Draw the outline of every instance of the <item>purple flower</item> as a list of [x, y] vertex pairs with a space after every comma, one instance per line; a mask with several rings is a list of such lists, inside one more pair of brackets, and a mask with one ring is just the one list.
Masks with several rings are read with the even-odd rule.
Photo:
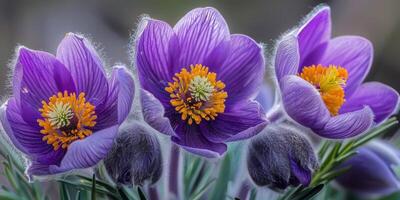
[[311, 144], [300, 132], [290, 125], [282, 123], [278, 124], [274, 123], [265, 128], [260, 134], [251, 139], [248, 147], [247, 158], [247, 164], [249, 175], [256, 184], [260, 186], [266, 186], [272, 189], [279, 190], [285, 189], [289, 186], [296, 186], [300, 184], [306, 186], [308, 186], [311, 180], [313, 171], [318, 167], [318, 162]]
[[388, 144], [381, 141], [374, 141], [365, 146], [358, 149], [357, 154], [346, 161], [339, 167], [350, 167], [350, 169], [342, 175], [336, 178], [336, 180], [343, 188], [363, 196], [380, 196], [387, 195], [396, 191], [400, 191], [400, 178], [395, 172], [396, 168], [398, 174], [400, 167], [400, 154], [399, 150]]
[[371, 44], [367, 39], [357, 36], [342, 36], [331, 39], [331, 30], [330, 7], [323, 6], [314, 10], [301, 26], [283, 37], [277, 45], [275, 60], [276, 75], [280, 86], [283, 105], [288, 115], [294, 120], [300, 124], [310, 128], [318, 135], [328, 138], [346, 138], [358, 135], [366, 130], [374, 123], [379, 123], [386, 119], [396, 108], [398, 104], [398, 93], [390, 87], [377, 82], [362, 83], [370, 69], [372, 63], [373, 49]]
[[28, 175], [41, 175], [58, 173], [74, 169], [91, 167], [105, 157], [112, 145], [119, 126], [129, 114], [134, 92], [134, 85], [132, 77], [123, 66], [115, 66], [108, 81], [101, 61], [91, 44], [83, 37], [70, 33], [62, 40], [58, 48], [56, 56], [45, 52], [33, 50], [23, 47], [18, 48], [13, 78], [13, 95], [1, 108], [1, 121], [5, 131], [12, 142], [31, 162], [27, 171]]
[[[172, 28], [165, 22], [148, 18], [144, 19], [136, 41], [136, 62], [138, 69], [141, 86], [147, 91], [150, 100], [158, 100], [165, 110], [165, 115], [170, 122], [171, 129], [166, 122], [157, 127], [158, 122], [153, 120], [152, 126], [159, 130], [166, 130], [174, 142], [191, 152], [208, 157], [214, 157], [223, 154], [227, 148], [225, 142], [248, 138], [258, 133], [267, 123], [260, 105], [252, 100], [262, 82], [264, 71], [264, 60], [262, 47], [248, 36], [236, 34], [231, 35], [224, 19], [218, 11], [213, 8], [199, 8], [191, 11], [187, 14]], [[154, 113], [161, 111], [153, 109]], [[144, 113], [149, 117], [153, 115]]]
[[162, 172], [162, 157], [160, 144], [154, 132], [146, 126], [138, 122], [132, 122], [124, 123], [119, 130], [119, 134], [116, 136], [114, 144], [108, 154], [104, 159], [104, 164], [108, 173], [115, 183], [129, 185], [135, 184], [136, 185], [144, 185], [147, 181], [152, 184], [156, 182], [160, 179]]

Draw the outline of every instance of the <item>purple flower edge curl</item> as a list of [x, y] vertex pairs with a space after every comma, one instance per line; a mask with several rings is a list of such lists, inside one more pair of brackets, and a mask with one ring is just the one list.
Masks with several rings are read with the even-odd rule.
[[[372, 45], [367, 39], [357, 36], [342, 36], [331, 38], [331, 27], [330, 8], [326, 6], [319, 6], [309, 15], [301, 26], [283, 37], [277, 44], [275, 59], [275, 68], [278, 82], [280, 86], [283, 105], [287, 114], [294, 120], [300, 124], [310, 128], [318, 135], [326, 138], [341, 139], [355, 136], [360, 134], [367, 130], [375, 123], [380, 123], [397, 110], [399, 95], [395, 90], [388, 86], [377, 82], [372, 82], [362, 83], [370, 69], [372, 63], [373, 51]], [[315, 86], [298, 76], [305, 66], [317, 65], [319, 64], [326, 66], [333, 65], [340, 66], [346, 69], [348, 73], [348, 79], [344, 88], [345, 98], [345, 102], [340, 108], [338, 115], [332, 116], [328, 110]]]
[[359, 195], [371, 197], [372, 196], [384, 196], [400, 190], [400, 179], [394, 170], [400, 166], [400, 151], [393, 146], [383, 141], [378, 140], [370, 143], [358, 149], [356, 154], [340, 165], [339, 168], [350, 167], [348, 171], [336, 178], [336, 182], [341, 186]]
[[[29, 159], [30, 165], [27, 170], [27, 175], [45, 175], [59, 173], [71, 170], [90, 167], [96, 164], [105, 157], [112, 145], [119, 126], [127, 116], [130, 110], [134, 94], [134, 84], [132, 76], [123, 65], [113, 67], [111, 76], [108, 81], [100, 58], [90, 43], [83, 37], [72, 33], [68, 33], [58, 47], [56, 56], [46, 52], [33, 50], [23, 47], [18, 47], [13, 78], [13, 94], [1, 108], [0, 113], [1, 122], [6, 133], [15, 147]], [[93, 105], [96, 116], [96, 124], [91, 128], [92, 134], [82, 139], [78, 139], [69, 144], [68, 148], [54, 148], [43, 139], [45, 135], [40, 132], [43, 128], [38, 125], [38, 119], [43, 119], [39, 110], [42, 106], [42, 101], [47, 102], [51, 96], [64, 92], [77, 94], [84, 93], [86, 101]]]
[[[165, 115], [170, 123], [160, 123], [164, 126], [157, 126], [154, 120], [152, 126], [159, 130], [168, 130], [163, 132], [171, 136], [172, 141], [189, 151], [193, 153], [207, 157], [217, 157], [223, 154], [227, 148], [225, 142], [246, 139], [256, 134], [268, 124], [261, 106], [253, 100], [262, 82], [264, 71], [264, 60], [262, 47], [248, 36], [236, 34], [231, 35], [224, 19], [218, 11], [213, 8], [197, 8], [186, 14], [173, 28], [165, 22], [148, 18], [143, 19], [141, 29], [135, 41], [136, 62], [138, 69], [140, 82], [145, 94], [156, 103], [150, 103], [142, 102], [142, 104], [157, 104], [165, 111]], [[197, 64], [208, 67], [210, 72], [215, 72], [218, 80], [222, 81], [225, 85], [225, 90], [228, 95], [225, 102], [225, 111], [221, 113], [213, 120], [208, 121], [204, 120], [199, 124], [188, 125], [186, 121], [182, 120], [180, 115], [170, 103], [170, 94], [164, 90], [173, 80], [174, 75], [184, 68], [190, 70], [189, 66]], [[152, 114], [146, 114], [147, 107], [143, 105], [145, 117]]]

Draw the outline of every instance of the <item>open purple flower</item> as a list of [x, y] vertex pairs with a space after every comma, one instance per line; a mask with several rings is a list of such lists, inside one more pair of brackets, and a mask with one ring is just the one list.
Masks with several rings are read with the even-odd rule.
[[134, 85], [132, 77], [123, 66], [114, 67], [110, 79], [107, 80], [101, 60], [89, 42], [83, 37], [70, 33], [62, 41], [58, 47], [56, 56], [45, 52], [33, 50], [23, 47], [18, 48], [13, 79], [13, 95], [1, 108], [1, 121], [5, 131], [17, 149], [23, 152], [31, 162], [27, 171], [28, 175], [41, 175], [58, 173], [74, 169], [91, 167], [105, 157], [112, 145], [119, 126], [127, 116], [130, 110], [134, 91]]
[[194, 153], [209, 157], [214, 157], [223, 154], [227, 148], [225, 142], [248, 138], [258, 133], [267, 123], [261, 108], [259, 104], [252, 100], [262, 82], [264, 71], [264, 60], [262, 47], [248, 36], [236, 34], [231, 35], [224, 19], [218, 11], [212, 8], [199, 8], [191, 11], [187, 14], [172, 28], [165, 22], [148, 18], [144, 19], [142, 29], [136, 39], [136, 62], [138, 69], [140, 82], [143, 88], [155, 97], [148, 100], [158, 100], [165, 110], [165, 115], [169, 120], [173, 130], [170, 134], [173, 142]]
[[348, 171], [336, 178], [337, 183], [344, 188], [357, 194], [364, 196], [384, 196], [400, 190], [400, 178], [396, 172], [399, 173], [400, 167], [400, 154], [399, 150], [388, 144], [381, 141], [374, 141], [365, 146], [358, 149], [357, 154], [342, 163], [340, 167], [350, 167]]
[[362, 83], [370, 69], [372, 63], [373, 49], [371, 44], [367, 39], [357, 36], [342, 36], [331, 39], [331, 30], [330, 7], [323, 6], [315, 9], [300, 27], [287, 34], [278, 42], [276, 51], [275, 62], [276, 75], [280, 86], [283, 105], [288, 115], [298, 123], [310, 128], [318, 135], [328, 138], [346, 138], [358, 135], [368, 129], [374, 122], [378, 123], [386, 119], [396, 108], [398, 104], [398, 93], [390, 87], [377, 82]]

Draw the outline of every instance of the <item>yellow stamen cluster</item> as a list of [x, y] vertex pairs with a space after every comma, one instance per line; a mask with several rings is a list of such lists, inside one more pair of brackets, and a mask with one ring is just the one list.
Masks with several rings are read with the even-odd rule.
[[203, 118], [208, 121], [213, 120], [217, 117], [218, 113], [223, 113], [225, 109], [225, 101], [227, 97], [227, 92], [224, 91], [225, 85], [222, 81], [216, 80], [216, 73], [210, 72], [208, 68], [200, 64], [195, 65], [191, 65], [189, 72], [185, 67], [180, 72], [175, 74], [173, 78], [173, 82], [168, 83], [168, 85], [165, 89], [170, 95], [171, 100], [170, 101], [171, 105], [175, 107], [175, 110], [181, 114], [181, 120], [187, 121], [190, 126], [194, 122], [199, 125]]
[[40, 132], [44, 135], [43, 140], [52, 145], [55, 151], [61, 147], [65, 149], [73, 142], [77, 140], [82, 139], [92, 134], [92, 130], [87, 129], [95, 126], [97, 117], [95, 114], [95, 106], [86, 101], [85, 97], [85, 93], [81, 92], [77, 97], [75, 93], [68, 94], [65, 90], [64, 94], [60, 92], [56, 95], [51, 96], [48, 102], [42, 101], [42, 106], [39, 110], [43, 119], [37, 119], [39, 126], [43, 128]]
[[319, 91], [322, 98], [324, 102], [331, 114], [333, 116], [337, 115], [341, 107], [345, 101], [344, 87], [348, 78], [348, 73], [346, 69], [339, 66], [329, 65], [329, 67], [325, 67], [320, 64], [316, 66], [312, 65], [313, 66], [304, 67], [302, 71], [299, 75], [302, 78], [315, 86]]

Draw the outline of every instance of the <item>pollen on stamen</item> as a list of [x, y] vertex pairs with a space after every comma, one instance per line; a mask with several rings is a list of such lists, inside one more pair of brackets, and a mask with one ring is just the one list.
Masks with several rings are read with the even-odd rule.
[[302, 71], [299, 75], [300, 77], [315, 86], [318, 90], [320, 94], [322, 99], [327, 107], [327, 108], [333, 117], [338, 114], [341, 107], [345, 101], [345, 95], [344, 88], [346, 84], [348, 77], [348, 73], [346, 69], [339, 66], [331, 65], [327, 67], [320, 64], [316, 66], [315, 65], [304, 67]]
[[56, 95], [51, 96], [48, 101], [42, 101], [43, 107], [39, 109], [41, 113], [42, 118], [37, 120], [39, 125], [42, 129], [40, 132], [44, 135], [42, 139], [53, 146], [54, 150], [58, 150], [60, 147], [65, 149], [73, 142], [77, 140], [82, 139], [92, 134], [91, 128], [95, 126], [97, 117], [95, 114], [95, 106], [85, 100], [85, 93], [81, 93], [77, 97], [75, 93], [60, 92]]
[[218, 113], [223, 113], [225, 109], [225, 101], [228, 95], [223, 89], [225, 88], [225, 84], [221, 81], [217, 80], [217, 74], [209, 71], [208, 67], [203, 66], [200, 64], [190, 66], [190, 72], [185, 68], [182, 69], [180, 73], [175, 74], [173, 78], [173, 82], [169, 82], [167, 87], [165, 89], [170, 95], [171, 100], [170, 101], [171, 105], [174, 106], [176, 111], [181, 114], [181, 119], [185, 121], [191, 126], [193, 123], [200, 124], [203, 119], [208, 121], [213, 120], [218, 116]]

